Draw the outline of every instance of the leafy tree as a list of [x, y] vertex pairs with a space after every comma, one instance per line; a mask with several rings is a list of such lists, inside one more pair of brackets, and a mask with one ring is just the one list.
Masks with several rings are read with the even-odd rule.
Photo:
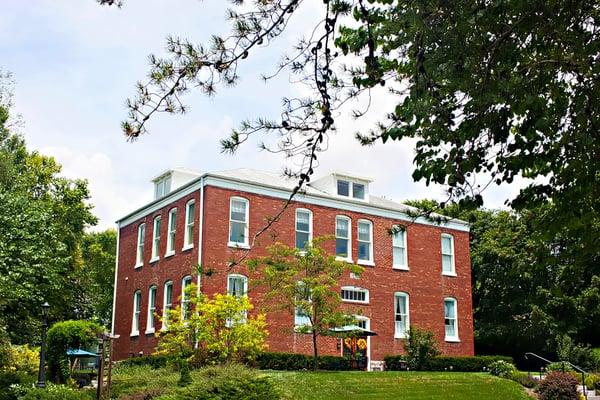
[[190, 285], [186, 290], [189, 297], [189, 307], [193, 312], [188, 313], [188, 318], [184, 320], [181, 306], [169, 311], [168, 318], [168, 329], [161, 333], [157, 354], [172, 355], [180, 367], [185, 363], [184, 372], [190, 362], [202, 365], [209, 363], [247, 362], [253, 360], [265, 347], [264, 341], [267, 334], [265, 329], [266, 323], [264, 314], [249, 315], [252, 306], [247, 296], [237, 297], [229, 295], [217, 294], [210, 298], [204, 295], [197, 296], [195, 285]]
[[307, 243], [304, 249], [287, 246], [281, 243], [276, 243], [267, 248], [269, 255], [264, 257], [257, 257], [247, 261], [249, 268], [260, 273], [261, 277], [255, 283], [266, 288], [265, 303], [271, 304], [276, 308], [283, 308], [295, 314], [298, 309], [307, 319], [308, 323], [294, 328], [297, 332], [310, 334], [312, 338], [313, 352], [313, 368], [317, 365], [319, 337], [331, 334], [331, 329], [352, 323], [356, 320], [347, 314], [342, 308], [338, 281], [342, 274], [350, 272], [360, 274], [363, 270], [355, 265], [342, 261], [338, 261], [335, 256], [327, 253], [321, 246], [328, 237], [314, 238], [312, 243]]

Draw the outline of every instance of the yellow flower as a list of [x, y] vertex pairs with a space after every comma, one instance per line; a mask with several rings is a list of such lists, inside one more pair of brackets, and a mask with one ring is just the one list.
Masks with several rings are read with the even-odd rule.
[[364, 339], [362, 338], [358, 340], [357, 343], [358, 348], [362, 350], [366, 349], [367, 345], [367, 341]]

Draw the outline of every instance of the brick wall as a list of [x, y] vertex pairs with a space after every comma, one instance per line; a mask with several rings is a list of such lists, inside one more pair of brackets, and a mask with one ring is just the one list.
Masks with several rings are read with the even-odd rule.
[[[345, 275], [339, 285], [358, 286], [369, 290], [370, 304], [344, 305], [350, 310], [370, 318], [370, 328], [379, 335], [370, 338], [371, 360], [382, 360], [385, 355], [403, 352], [402, 339], [394, 339], [394, 293], [400, 291], [408, 293], [410, 297], [410, 324], [433, 330], [444, 354], [469, 355], [474, 354], [469, 245], [469, 233], [435, 226], [412, 224], [407, 229], [408, 271], [392, 270], [392, 239], [387, 230], [400, 221], [337, 210], [330, 208], [295, 202], [284, 214], [279, 222], [259, 239], [252, 256], [265, 255], [265, 248], [277, 240], [293, 246], [295, 235], [295, 208], [303, 207], [313, 212], [313, 237], [335, 234], [335, 215], [344, 215], [352, 218], [352, 254], [356, 262], [357, 250], [357, 219], [369, 219], [373, 224], [373, 248], [375, 267], [367, 266], [359, 280]], [[140, 270], [133, 271], [138, 222], [121, 229], [117, 294], [116, 333], [121, 334], [116, 347], [116, 359], [141, 352], [149, 354], [156, 342], [154, 338], [140, 333], [140, 337], [130, 340], [133, 292], [140, 287], [142, 292], [141, 330], [145, 328], [149, 286], [153, 283], [158, 284], [157, 311], [162, 305], [162, 285], [168, 278], [174, 281], [174, 298], [180, 295], [181, 279], [197, 262], [197, 247], [185, 253], [180, 252], [183, 240], [183, 209], [190, 196], [175, 202], [180, 212], [178, 218], [176, 255], [151, 266], [146, 263]], [[201, 284], [203, 293], [211, 294], [227, 290], [227, 272], [248, 274], [243, 267], [237, 266], [229, 272], [228, 263], [242, 255], [241, 251], [227, 247], [229, 228], [229, 204], [231, 195], [249, 199], [249, 223], [250, 237], [265, 224], [265, 218], [276, 214], [283, 204], [282, 200], [249, 193], [208, 186], [205, 190], [205, 218], [202, 263], [205, 268], [212, 268], [215, 272], [212, 276], [203, 278]], [[293, 333], [293, 313], [262, 303], [263, 291], [252, 286], [252, 276], [250, 276], [250, 297], [257, 311], [266, 309], [269, 334], [268, 344], [271, 351], [310, 353], [312, 348], [309, 336]], [[445, 297], [453, 297], [457, 299], [459, 343], [444, 342], [444, 311], [443, 302]], [[441, 233], [451, 233], [454, 237], [456, 278], [441, 275]], [[324, 354], [340, 354], [336, 340], [331, 338], [321, 339], [320, 352]], [[152, 214], [147, 217], [146, 240], [147, 258], [150, 250]], [[163, 248], [166, 244], [166, 223], [169, 206], [160, 211], [163, 216], [164, 239], [160, 242]], [[332, 241], [324, 246], [333, 253], [335, 245]], [[200, 209], [197, 201], [196, 212]]]

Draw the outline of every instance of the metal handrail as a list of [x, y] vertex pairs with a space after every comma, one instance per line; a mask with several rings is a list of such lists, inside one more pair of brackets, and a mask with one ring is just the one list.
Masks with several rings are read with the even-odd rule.
[[[582, 377], [582, 388], [584, 397], [587, 399], [587, 393], [585, 381], [585, 374], [589, 373], [587, 372], [580, 367], [577, 366], [568, 361], [558, 361], [563, 364], [563, 372], [565, 372], [564, 369], [565, 364], [568, 364], [572, 368], [577, 371], [581, 373]], [[534, 356], [535, 357], [547, 363], [548, 364], [553, 363], [553, 362], [543, 357], [531, 352], [528, 352], [524, 355], [526, 360], [527, 358], [528, 360], [528, 355]]]

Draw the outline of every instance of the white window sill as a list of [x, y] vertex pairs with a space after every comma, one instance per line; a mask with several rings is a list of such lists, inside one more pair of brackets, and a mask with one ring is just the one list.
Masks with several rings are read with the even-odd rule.
[[443, 277], [444, 276], [453, 277], [457, 277], [457, 274], [454, 272], [442, 272]]
[[130, 337], [138, 337], [139, 335], [139, 331], [134, 331], [136, 332], [131, 332]]
[[135, 265], [134, 264], [134, 269], [137, 269], [142, 267], [143, 265], [143, 263], [139, 263]]
[[405, 339], [408, 337], [405, 334], [403, 335], [394, 335], [394, 338], [397, 339]]
[[193, 244], [189, 244], [185, 246], [182, 249], [182, 251], [186, 251], [191, 249], [195, 246]]
[[238, 249], [250, 249], [250, 247], [248, 244], [244, 243], [228, 242], [227, 246], [231, 248]]
[[359, 265], [371, 266], [374, 267], [375, 265], [374, 261], [368, 260], [358, 260], [357, 263]]
[[154, 257], [149, 260], [150, 263], [154, 263], [158, 261], [159, 261], [160, 258], [157, 256], [158, 257]]
[[457, 337], [446, 337], [445, 340], [445, 342], [454, 343], [460, 343], [460, 339]]
[[409, 267], [404, 265], [394, 265], [393, 264], [392, 269], [397, 270], [405, 271], [409, 271]]
[[175, 255], [175, 251], [169, 251], [171, 252], [167, 252], [164, 257], [167, 258], [172, 256]]
[[341, 299], [342, 302], [346, 303], [363, 304], [369, 304], [369, 302], [367, 301], [349, 300], [347, 299]]
[[354, 263], [352, 258], [350, 257], [346, 257], [336, 256], [336, 261], [341, 261], [349, 263]]
[[150, 335], [155, 333], [155, 329], [153, 328], [149, 329], [148, 328], [145, 332], [146, 335]]

